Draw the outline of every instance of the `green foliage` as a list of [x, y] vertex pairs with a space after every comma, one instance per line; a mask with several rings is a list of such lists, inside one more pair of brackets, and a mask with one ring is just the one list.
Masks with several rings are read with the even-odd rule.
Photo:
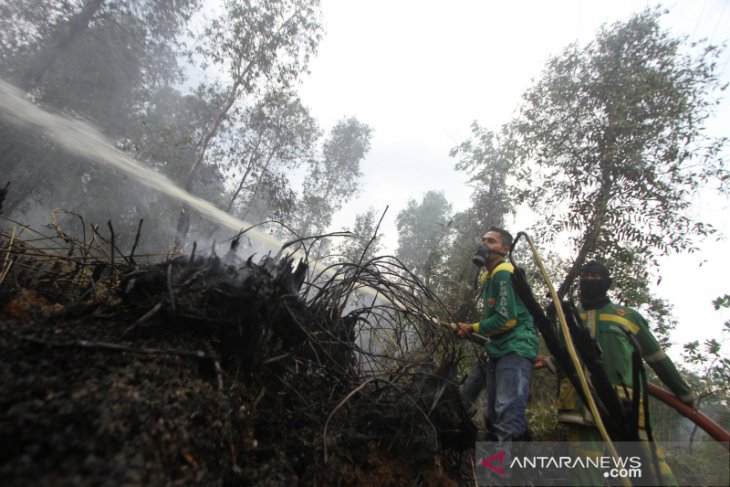
[[[689, 451], [668, 455], [667, 460], [678, 479], [686, 485], [720, 485], [721, 481], [716, 476], [720, 462], [727, 462], [727, 450], [689, 420], [678, 414], [676, 410], [657, 400], [650, 400], [650, 413], [654, 429], [654, 435], [659, 443], [673, 442]], [[730, 411], [727, 406], [727, 397], [722, 397], [718, 394], [705, 395], [699, 405], [701, 412], [726, 429], [730, 428]], [[691, 390], [702, 395], [707, 388], [708, 383], [702, 367], [693, 370], [681, 369], [682, 376], [686, 378]], [[657, 380], [651, 369], [647, 369], [651, 383]]]
[[[469, 235], [493, 222], [499, 224], [513, 207], [524, 206], [541, 217], [529, 232], [543, 246], [559, 243], [573, 251], [572, 264], [558, 289], [561, 296], [566, 295], [581, 265], [589, 258], [601, 258], [613, 269], [617, 300], [632, 307], [649, 306], [644, 311], [656, 325], [660, 340], [668, 344], [667, 333], [674, 325], [669, 304], [653, 297], [648, 287], [661, 255], [675, 252], [696, 250], [698, 237], [714, 234], [715, 229], [691, 216], [688, 211], [693, 194], [701, 187], [713, 187], [727, 195], [730, 176], [718, 154], [726, 141], [706, 138], [702, 125], [713, 109], [720, 86], [716, 64], [720, 51], [716, 46], [686, 43], [683, 39], [675, 39], [659, 27], [660, 11], [647, 9], [626, 21], [603, 27], [594, 41], [582, 48], [572, 45], [548, 62], [540, 79], [525, 93], [519, 115], [497, 134], [472, 125], [472, 138], [454, 149], [451, 155], [462, 157], [456, 168], [470, 172], [476, 187], [473, 208], [455, 217], [457, 232], [449, 266], [455, 282], [463, 281], [470, 246], [476, 245]], [[454, 284], [447, 294], [455, 297], [460, 292]]]
[[0, 56], [3, 75], [32, 92], [36, 98], [50, 105], [80, 113], [92, 118], [106, 130], [116, 135], [123, 134], [129, 128], [136, 109], [140, 108], [151, 91], [163, 84], [181, 80], [177, 52], [187, 21], [200, 5], [198, 0], [148, 2], [141, 0], [110, 2], [94, 0], [85, 2], [58, 2], [42, 1], [20, 2], [13, 6], [3, 5], [1, 44], [7, 47]]
[[703, 441], [687, 451], [680, 451], [675, 454], [667, 453], [667, 461], [675, 476], [679, 485], [701, 485], [718, 486], [727, 484], [727, 469], [718, 468], [719, 465], [727, 464], [727, 450], [721, 444], [714, 441]]
[[396, 255], [404, 264], [408, 268], [429, 286], [436, 275], [441, 275], [446, 248], [446, 244], [451, 223], [451, 205], [446, 199], [442, 192], [428, 191], [423, 197], [420, 203], [413, 199], [409, 200], [406, 208], [399, 212], [396, 218], [396, 223], [399, 234]]
[[197, 40], [193, 58], [198, 60], [203, 67], [215, 67], [226, 70], [230, 80], [229, 93], [237, 97], [239, 92], [250, 93], [269, 82], [283, 88], [291, 86], [306, 69], [311, 57], [316, 51], [322, 32], [318, 0], [258, 0], [254, 1], [224, 0], [224, 14], [211, 19], [201, 35]]
[[[322, 131], [296, 94], [296, 84], [314, 54], [322, 34], [318, 0], [223, 0], [220, 9], [210, 9], [193, 32], [190, 20], [203, 4], [198, 0], [144, 0], [64, 2], [32, 1], [0, 4], [0, 68], [3, 76], [30, 90], [38, 101], [92, 120], [121, 149], [143, 161], [189, 191], [242, 218], [273, 219], [322, 231], [331, 223], [332, 214], [356, 193], [359, 165], [370, 147], [371, 129], [353, 118], [339, 122], [326, 140], [320, 142]], [[120, 234], [135, 233], [139, 218], [154, 222], [157, 249], [171, 241], [175, 229], [159, 217], [173, 214], [180, 208], [172, 201], [135, 189], [113, 177], [109, 171], [57, 152], [43, 139], [2, 126], [2, 171], [14, 184], [5, 208], [19, 218], [46, 213], [52, 207], [66, 207], [86, 216], [96, 224], [112, 218]], [[189, 230], [206, 236], [216, 229], [191, 211], [180, 212], [176, 241], [182, 246]], [[303, 191], [297, 192], [290, 181], [291, 172], [304, 165], [310, 170]], [[185, 74], [195, 72], [197, 88], [184, 89]]]
[[712, 185], [726, 194], [730, 176], [717, 156], [725, 140], [709, 140], [702, 132], [703, 124], [715, 102], [713, 95], [720, 87], [715, 63], [720, 51], [714, 46], [693, 46], [701, 51], [694, 56], [683, 52], [689, 46], [659, 28], [660, 11], [647, 9], [624, 22], [604, 27], [593, 42], [581, 49], [573, 45], [548, 62], [542, 77], [525, 95], [520, 115], [514, 125], [520, 149], [514, 162], [517, 181], [513, 188], [517, 200], [545, 218], [534, 230], [539, 241], [554, 242], [558, 236], [568, 235], [577, 256], [571, 273], [572, 277], [586, 258], [599, 257], [609, 262], [617, 275], [631, 276], [635, 284], [646, 283], [646, 266], [656, 266], [658, 256], [671, 252], [696, 250], [696, 237], [715, 233], [711, 226], [691, 218], [687, 212], [693, 194], [698, 188]]
[[[713, 305], [715, 310], [719, 310], [723, 308], [730, 308], [730, 295], [726, 294], [713, 300]], [[730, 320], [726, 320], [723, 325], [723, 332], [730, 333]]]
[[531, 400], [527, 407], [525, 412], [528, 422], [529, 429], [535, 441], [564, 441], [567, 435], [566, 427], [558, 421], [558, 414], [552, 399], [544, 400]]
[[346, 228], [342, 230], [352, 232], [352, 237], [344, 240], [337, 246], [337, 253], [342, 262], [365, 263], [369, 261], [379, 253], [382, 247], [380, 243], [383, 237], [383, 233], [376, 233], [377, 229], [376, 214], [374, 209], [370, 208], [366, 213], [356, 215], [355, 222], [352, 229]]
[[236, 182], [225, 209], [246, 218], [256, 220], [274, 217], [286, 220], [293, 209], [293, 203], [287, 204], [282, 196], [287, 195], [290, 186], [288, 174], [303, 163], [312, 159], [315, 145], [321, 134], [318, 125], [294, 92], [275, 91], [268, 93], [253, 106], [231, 115], [228, 119], [231, 128], [212, 149], [209, 157], [224, 168], [229, 179]]
[[700, 403], [709, 400], [717, 400], [726, 403], [730, 394], [730, 359], [725, 356], [722, 349], [722, 343], [715, 339], [707, 339], [701, 347], [698, 340], [684, 344], [683, 357], [688, 365], [697, 369], [699, 381], [695, 391]]
[[330, 225], [333, 214], [358, 193], [361, 175], [360, 164], [370, 150], [372, 128], [352, 117], [340, 121], [333, 127], [322, 149], [321, 156], [310, 161], [310, 168], [304, 182], [299, 214], [296, 219], [296, 226], [300, 235], [308, 235], [322, 232]]
[[[614, 275], [614, 299], [639, 309], [658, 325], [657, 335], [665, 347], [673, 324], [670, 304], [651, 296], [649, 286], [661, 256], [674, 252], [695, 251], [699, 238], [714, 234], [715, 228], [689, 214], [693, 195], [701, 188], [712, 188], [728, 195], [730, 176], [720, 156], [725, 140], [708, 138], [703, 132], [705, 119], [711, 114], [720, 90], [717, 47], [703, 43], [689, 44], [659, 28], [660, 10], [648, 9], [625, 21], [601, 28], [595, 40], [583, 48], [573, 44], [548, 62], [542, 75], [524, 95], [518, 116], [497, 134], [472, 125], [472, 138], [451, 151], [462, 158], [456, 168], [470, 172], [476, 188], [473, 207], [453, 219], [460, 234], [453, 238], [448, 269], [453, 283], [464, 282], [469, 258], [478, 242], [471, 240], [489, 224], [500, 224], [514, 207], [523, 206], [541, 217], [530, 231], [543, 248], [559, 243], [573, 252], [570, 264], [552, 257], [551, 269], [566, 271], [567, 277], [559, 288], [561, 296], [567, 294], [577, 271], [588, 258], [599, 258], [608, 264]], [[726, 363], [716, 354], [719, 344], [708, 342], [702, 356], [715, 359], [703, 363], [716, 388], [721, 384]], [[541, 413], [551, 409], [543, 400], [534, 415], [547, 433], [551, 428]], [[461, 315], [468, 316], [469, 300], [451, 297]], [[449, 282], [447, 295], [456, 296], [464, 290]], [[528, 269], [537, 283], [534, 269]], [[730, 297], [717, 303], [730, 303]]]
[[[153, 154], [160, 151], [160, 141], [156, 137], [140, 138], [139, 121], [153, 104], [152, 100], [164, 84], [179, 81], [181, 77], [178, 52], [187, 22], [199, 5], [198, 0], [148, 2], [131, 0], [115, 2], [60, 2], [38, 1], [5, 3], [0, 7], [5, 15], [0, 15], [0, 43], [9, 49], [0, 52], [0, 67], [3, 76], [29, 89], [36, 100], [48, 106], [91, 120], [121, 148], [135, 154]], [[113, 219], [118, 237], [132, 241], [140, 218], [150, 220], [170, 203], [155, 195], [138, 191], [122, 180], [110, 178], [111, 173], [58, 151], [42, 138], [30, 133], [19, 133], [7, 126], [2, 126], [2, 172], [14, 182], [7, 209], [31, 224], [46, 223], [50, 208], [65, 207], [84, 214], [88, 222], [104, 225], [108, 219]], [[210, 171], [206, 171], [212, 187], [221, 181]], [[184, 137], [169, 137], [177, 143]]]
[[712, 304], [713, 304], [715, 310], [719, 310], [722, 308], [730, 308], [730, 295], [726, 294], [713, 300]]
[[456, 169], [463, 171], [470, 175], [474, 190], [471, 196], [471, 207], [454, 215], [449, 237], [449, 250], [446, 254], [445, 271], [437, 284], [440, 296], [457, 320], [462, 321], [476, 319], [474, 301], [479, 292], [476, 283], [477, 271], [471, 260], [482, 236], [491, 225], [503, 227], [505, 219], [513, 210], [506, 183], [513, 148], [509, 144], [509, 137], [504, 133], [498, 135], [483, 128], [475, 122], [471, 126], [472, 137], [450, 151], [451, 157], [458, 158]]
[[[238, 132], [241, 126], [234, 123], [248, 97], [255, 97], [257, 92], [278, 93], [286, 92], [306, 70], [311, 55], [315, 53], [321, 34], [318, 0], [263, 0], [257, 1], [225, 0], [223, 14], [210, 20], [202, 35], [198, 38], [190, 58], [197, 61], [203, 69], [224, 70], [228, 79], [214, 90], [220, 98], [215, 115], [209, 120], [196, 143], [196, 155], [188, 171], [184, 188], [191, 191], [201, 166], [209, 157], [208, 152], [215, 139]], [[254, 159], [260, 173], [257, 183], [259, 190], [263, 181], [274, 182], [265, 189], [276, 189], [285, 185], [283, 175], [267, 173], [270, 158], [266, 157], [262, 160]], [[187, 239], [186, 212], [183, 207], [178, 220], [175, 244], [180, 248]], [[228, 159], [246, 167], [247, 155]], [[240, 189], [246, 184], [247, 169], [241, 169]], [[241, 190], [234, 192], [229, 202], [230, 209]], [[219, 147], [227, 147], [228, 139], [217, 141]], [[284, 200], [274, 198], [276, 204]]]
[[[726, 338], [721, 340], [708, 339], [701, 345], [697, 340], [684, 344], [683, 357], [688, 367], [692, 369], [688, 374], [690, 386], [698, 398], [698, 406], [703, 412], [725, 428], [730, 428], [730, 414], [728, 414], [728, 397], [730, 397], [730, 360], [723, 348]], [[730, 298], [727, 294], [712, 300], [716, 310], [730, 307]], [[694, 447], [693, 441], [705, 439], [703, 435], [694, 424], [690, 433], [683, 438], [689, 438], [690, 448]], [[729, 330], [727, 321], [724, 325], [723, 334]]]

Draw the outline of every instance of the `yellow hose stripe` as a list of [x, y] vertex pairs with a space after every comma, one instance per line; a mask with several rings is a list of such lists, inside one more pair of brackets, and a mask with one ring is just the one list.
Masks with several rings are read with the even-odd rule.
[[[571, 360], [576, 370], [581, 387], [585, 393], [588, 401], [588, 406], [595, 419], [596, 426], [598, 429], [611, 456], [618, 462], [619, 455], [606, 429], [593, 398], [590, 394], [588, 383], [580, 363], [573, 343], [570, 334], [561, 305], [559, 298], [540, 258], [535, 245], [531, 238], [525, 233], [521, 232], [526, 238], [529, 245], [535, 261], [548, 288], [551, 297], [556, 307], [557, 316]], [[621, 480], [624, 487], [632, 487], [630, 479], [624, 477]]]

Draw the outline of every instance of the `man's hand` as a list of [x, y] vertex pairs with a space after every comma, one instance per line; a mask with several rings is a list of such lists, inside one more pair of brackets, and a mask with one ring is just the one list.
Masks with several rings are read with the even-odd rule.
[[690, 407], [695, 410], [697, 409], [699, 405], [697, 397], [693, 393], [681, 399], [684, 403]]
[[556, 367], [551, 357], [543, 355], [538, 355], [535, 363], [533, 367], [535, 369], [540, 369], [544, 367], [548, 368], [550, 372], [554, 373], [558, 372], [557, 371]]
[[456, 326], [455, 331], [456, 335], [460, 338], [464, 338], [468, 334], [472, 332], [473, 330], [473, 324], [463, 323], [457, 323]]

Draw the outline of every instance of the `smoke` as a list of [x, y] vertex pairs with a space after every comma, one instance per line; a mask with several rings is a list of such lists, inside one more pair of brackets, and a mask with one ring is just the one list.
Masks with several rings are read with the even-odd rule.
[[[20, 90], [0, 78], [0, 117], [13, 125], [39, 132], [65, 150], [85, 160], [128, 176], [158, 193], [165, 195], [180, 204], [184, 203], [208, 220], [236, 234], [244, 229], [248, 229], [240, 246], [246, 248], [252, 254], [279, 253], [284, 244], [260, 227], [239, 219], [219, 209], [209, 202], [191, 194], [179, 187], [166, 177], [152, 170], [130, 156], [114, 147], [98, 130], [86, 122], [48, 112], [28, 101]], [[326, 263], [310, 262], [313, 272], [326, 277], [332, 272]], [[201, 240], [199, 248], [203, 251], [213, 246], [212, 240]], [[379, 294], [367, 286], [358, 289], [373, 298]], [[292, 251], [293, 255], [303, 260], [307, 258], [302, 251]]]
[[[0, 79], [0, 102], [2, 117], [7, 121], [15, 125], [40, 131], [68, 152], [92, 162], [120, 171], [132, 177], [140, 183], [191, 207], [210, 220], [236, 232], [243, 228], [252, 227], [250, 223], [238, 219], [222, 211], [207, 201], [193, 195], [180, 188], [167, 178], [143, 165], [128, 155], [115, 148], [100, 132], [86, 122], [65, 117], [47, 112], [25, 99], [22, 92], [5, 81]], [[250, 232], [257, 241], [265, 245], [272, 251], [281, 247], [281, 243], [266, 233], [254, 228]]]

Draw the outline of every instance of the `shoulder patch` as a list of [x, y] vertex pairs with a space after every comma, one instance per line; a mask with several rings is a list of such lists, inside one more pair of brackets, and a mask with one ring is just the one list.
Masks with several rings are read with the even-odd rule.
[[627, 311], [623, 309], [615, 309], [616, 313], [620, 315], [621, 316], [625, 316], [627, 313]]

